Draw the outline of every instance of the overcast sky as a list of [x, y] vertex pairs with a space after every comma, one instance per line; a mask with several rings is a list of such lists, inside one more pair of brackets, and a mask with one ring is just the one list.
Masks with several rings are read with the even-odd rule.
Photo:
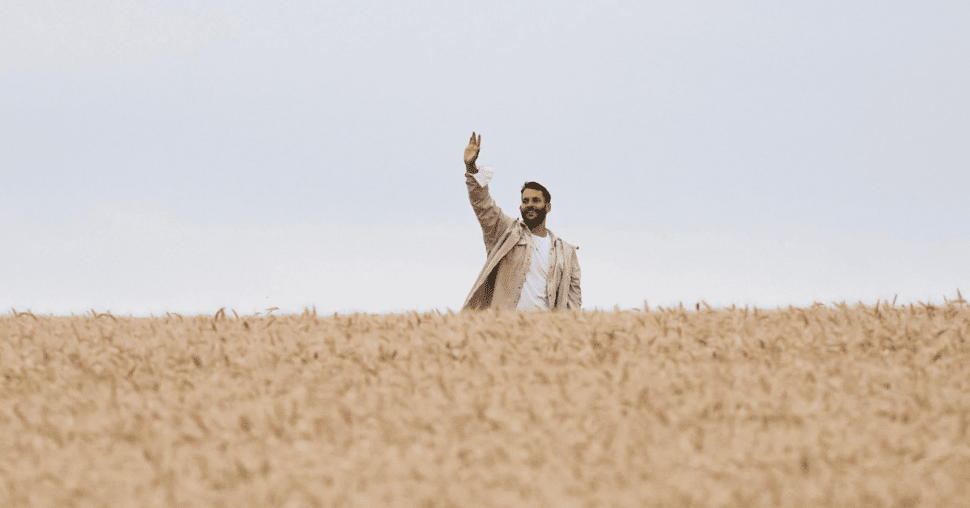
[[291, 1], [3, 0], [0, 11], [0, 307], [60, 314], [94, 309], [139, 315], [212, 312], [224, 306], [251, 313], [275, 306], [287, 311], [374, 312], [460, 308], [486, 258], [480, 230], [467, 200], [461, 155], [472, 129], [483, 135], [481, 162], [496, 168], [490, 191], [506, 212], [516, 217], [519, 188], [525, 180], [538, 180], [553, 192], [548, 228], [580, 248], [585, 308], [688, 304], [783, 306], [863, 300], [940, 301], [970, 287], [970, 93], [970, 3], [963, 1], [609, 1], [599, 2]]

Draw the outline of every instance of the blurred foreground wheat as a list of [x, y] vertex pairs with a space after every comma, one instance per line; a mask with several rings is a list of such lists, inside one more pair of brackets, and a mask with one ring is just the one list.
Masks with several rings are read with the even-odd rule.
[[0, 316], [0, 506], [430, 506], [695, 506], [699, 507], [970, 506], [970, 367], [967, 362], [970, 307], [953, 303], [946, 306], [845, 306], [778, 309], [661, 309], [648, 312], [498, 313], [315, 316], [311, 313], [284, 316], [124, 318], [104, 314], [81, 317], [46, 317], [23, 313]]

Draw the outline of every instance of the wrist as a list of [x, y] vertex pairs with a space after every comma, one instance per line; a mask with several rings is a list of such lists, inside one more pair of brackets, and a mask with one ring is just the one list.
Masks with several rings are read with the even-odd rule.
[[474, 162], [470, 163], [466, 163], [466, 171], [471, 174], [475, 174], [479, 171], [478, 170]]

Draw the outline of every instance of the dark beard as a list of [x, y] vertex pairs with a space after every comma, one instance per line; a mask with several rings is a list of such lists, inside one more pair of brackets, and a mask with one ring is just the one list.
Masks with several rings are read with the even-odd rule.
[[531, 229], [541, 224], [544, 220], [546, 216], [546, 211], [542, 209], [531, 210], [536, 212], [536, 217], [531, 220], [527, 218], [527, 214], [531, 209], [527, 209], [521, 212], [522, 218], [527, 227]]

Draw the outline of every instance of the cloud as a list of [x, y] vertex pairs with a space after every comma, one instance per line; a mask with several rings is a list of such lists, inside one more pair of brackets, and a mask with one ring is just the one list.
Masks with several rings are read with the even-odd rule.
[[14, 70], [46, 70], [69, 72], [92, 66], [108, 66], [157, 59], [175, 59], [188, 58], [217, 43], [239, 38], [242, 18], [214, 11], [198, 5], [179, 8], [164, 7], [159, 3], [137, 0], [4, 0], [0, 5], [0, 72]]
[[[108, 310], [118, 314], [211, 313], [223, 306], [248, 314], [275, 306], [292, 313], [314, 305], [320, 313], [363, 311], [373, 313], [459, 309], [486, 259], [480, 231], [474, 221], [406, 223], [383, 226], [362, 226], [339, 222], [200, 221], [178, 216], [158, 207], [137, 203], [106, 203], [73, 221], [57, 225], [41, 225], [13, 209], [0, 207], [0, 232], [8, 248], [0, 249], [0, 308], [61, 314]], [[970, 238], [939, 242], [910, 242], [883, 236], [857, 236], [813, 227], [672, 229], [652, 227], [602, 227], [586, 224], [556, 227], [555, 233], [580, 246], [584, 308], [642, 307], [645, 299], [653, 307], [705, 301], [714, 306], [749, 305], [768, 307], [861, 300], [870, 303], [899, 295], [899, 302], [942, 301], [943, 296], [954, 297], [958, 288], [970, 289]]]

